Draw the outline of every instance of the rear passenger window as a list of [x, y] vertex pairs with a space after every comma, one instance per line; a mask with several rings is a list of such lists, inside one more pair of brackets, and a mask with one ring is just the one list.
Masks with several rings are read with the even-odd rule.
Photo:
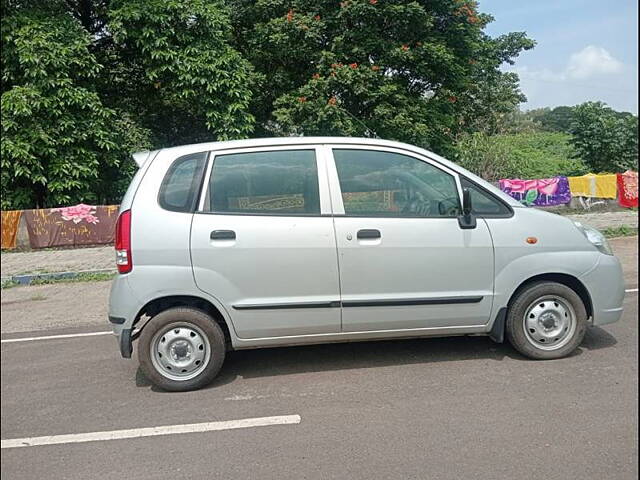
[[159, 203], [161, 207], [167, 210], [179, 212], [191, 212], [195, 210], [195, 205], [199, 188], [202, 178], [207, 156], [207, 152], [188, 155], [181, 157], [174, 161], [164, 178], [160, 189], [159, 198]]
[[287, 150], [277, 151], [232, 154], [215, 156], [206, 204], [211, 212], [222, 213], [315, 215], [320, 213], [320, 207], [317, 166], [314, 150]]

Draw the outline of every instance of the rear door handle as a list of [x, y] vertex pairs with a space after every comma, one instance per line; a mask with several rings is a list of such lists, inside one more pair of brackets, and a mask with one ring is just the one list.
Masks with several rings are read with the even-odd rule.
[[379, 230], [375, 229], [362, 229], [357, 232], [357, 238], [360, 239], [374, 239], [381, 238], [381, 233]]
[[235, 240], [236, 238], [236, 234], [234, 231], [230, 230], [215, 230], [211, 232], [210, 237], [211, 240]]

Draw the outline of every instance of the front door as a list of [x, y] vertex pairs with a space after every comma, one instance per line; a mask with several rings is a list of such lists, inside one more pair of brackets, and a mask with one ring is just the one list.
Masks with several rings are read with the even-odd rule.
[[191, 234], [191, 251], [194, 276], [198, 287], [218, 299], [228, 309], [237, 335], [241, 338], [260, 338], [312, 334], [335, 333], [340, 332], [339, 282], [335, 238], [332, 220], [330, 213], [325, 168], [318, 169], [315, 150], [312, 146], [292, 149], [283, 148], [267, 151], [246, 150], [217, 153], [214, 158], [209, 180], [198, 212], [194, 215]]
[[492, 240], [486, 223], [479, 218], [475, 229], [461, 229], [457, 219], [460, 209], [460, 187], [456, 174], [445, 167], [400, 150], [372, 147], [336, 147], [332, 149], [335, 166], [330, 162], [330, 185], [339, 195], [332, 195], [340, 272], [343, 331], [369, 331], [382, 330], [467, 327], [488, 324], [492, 305], [494, 265]]

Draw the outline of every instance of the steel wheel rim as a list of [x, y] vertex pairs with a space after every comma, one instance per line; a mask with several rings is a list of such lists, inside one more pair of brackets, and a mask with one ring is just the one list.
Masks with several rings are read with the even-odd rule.
[[176, 381], [185, 381], [195, 378], [204, 370], [210, 361], [211, 353], [210, 343], [205, 333], [198, 326], [184, 322], [177, 322], [166, 326], [157, 332], [152, 339], [150, 349], [152, 363], [158, 373], [166, 378]]
[[532, 302], [526, 310], [523, 320], [523, 324], [525, 335], [528, 341], [538, 349], [549, 351], [557, 350], [569, 343], [577, 327], [576, 314], [571, 304], [564, 298], [552, 295], [545, 295]]

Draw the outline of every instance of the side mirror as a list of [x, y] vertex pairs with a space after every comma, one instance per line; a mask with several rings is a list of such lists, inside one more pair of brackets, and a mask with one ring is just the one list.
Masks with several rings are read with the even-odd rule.
[[472, 206], [471, 193], [468, 188], [463, 188], [462, 215], [458, 216], [459, 225], [461, 229], [472, 229], [476, 228], [477, 224], [475, 217], [472, 211]]
[[471, 215], [472, 211], [472, 203], [470, 191], [468, 188], [464, 188], [463, 191], [463, 205], [462, 209], [465, 216]]

